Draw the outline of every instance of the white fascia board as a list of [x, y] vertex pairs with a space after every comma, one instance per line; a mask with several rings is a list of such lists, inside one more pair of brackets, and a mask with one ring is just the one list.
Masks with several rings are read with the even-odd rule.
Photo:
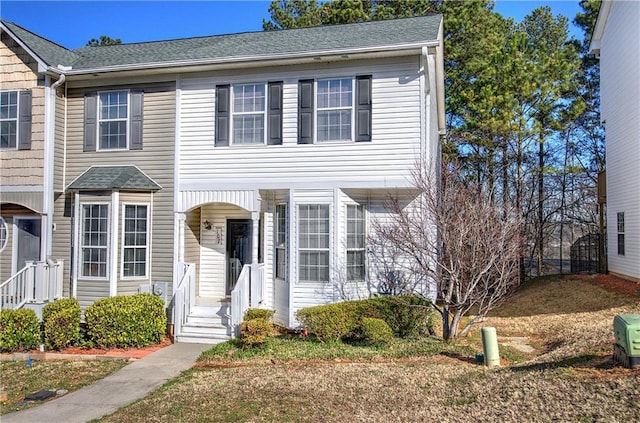
[[340, 56], [350, 55], [365, 56], [371, 54], [381, 55], [414, 51], [419, 54], [423, 46], [439, 46], [439, 40], [426, 42], [364, 48], [356, 48], [310, 51], [292, 54], [287, 53], [271, 55], [240, 56], [211, 59], [189, 60], [154, 63], [144, 63], [129, 65], [121, 65], [72, 70], [64, 73], [69, 76], [123, 71], [165, 69], [177, 68], [183, 73], [187, 67], [243, 64], [249, 62], [264, 64], [264, 62], [275, 62], [274, 65], [281, 64], [287, 64], [292, 61], [307, 61], [311, 62], [332, 59], [337, 60], [346, 59]]
[[600, 52], [601, 43], [605, 28], [607, 24], [608, 17], [613, 3], [612, 1], [604, 0], [601, 4], [597, 19], [590, 42], [589, 51], [590, 54], [599, 54]]

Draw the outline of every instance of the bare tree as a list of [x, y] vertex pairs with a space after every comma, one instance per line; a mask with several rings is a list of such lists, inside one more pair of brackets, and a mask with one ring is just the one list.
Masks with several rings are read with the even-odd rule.
[[[437, 291], [437, 301], [434, 307], [441, 315], [443, 326], [443, 338], [450, 339], [463, 335], [492, 309], [499, 305], [512, 293], [519, 283], [519, 258], [521, 254], [521, 220], [517, 212], [509, 213], [504, 218], [504, 209], [491, 203], [478, 183], [462, 180], [457, 171], [448, 172], [443, 179], [443, 187], [439, 189], [434, 178], [418, 170], [413, 175], [414, 183], [420, 194], [408, 208], [395, 198], [389, 201], [389, 218], [373, 223], [373, 232], [369, 239], [370, 249], [374, 251], [393, 251], [402, 255], [401, 261], [396, 253], [387, 258], [380, 254], [376, 260], [390, 260], [393, 270], [412, 275], [419, 279], [429, 278]], [[475, 315], [460, 329], [462, 317], [471, 312]]]

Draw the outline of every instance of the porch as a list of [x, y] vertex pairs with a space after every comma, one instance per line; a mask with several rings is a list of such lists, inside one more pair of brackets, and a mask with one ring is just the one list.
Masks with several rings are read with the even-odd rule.
[[51, 302], [62, 297], [63, 287], [63, 260], [54, 261], [50, 260], [46, 262], [38, 261], [27, 262], [24, 267], [9, 278], [0, 285], [0, 309], [17, 309], [25, 307], [34, 309], [38, 313], [44, 304]]

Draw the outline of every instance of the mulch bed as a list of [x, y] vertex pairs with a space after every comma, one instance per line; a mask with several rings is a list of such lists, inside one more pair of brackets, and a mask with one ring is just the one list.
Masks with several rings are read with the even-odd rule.
[[172, 344], [171, 340], [169, 338], [165, 337], [161, 343], [143, 348], [120, 348], [104, 349], [81, 347], [69, 347], [59, 352], [62, 354], [96, 355], [114, 356], [117, 357], [128, 357], [138, 359]]
[[583, 279], [587, 278], [607, 290], [619, 294], [635, 297], [640, 297], [639, 290], [640, 292], [640, 283], [638, 283], [612, 275], [598, 274], [593, 275], [569, 275], [564, 278], [571, 279]]

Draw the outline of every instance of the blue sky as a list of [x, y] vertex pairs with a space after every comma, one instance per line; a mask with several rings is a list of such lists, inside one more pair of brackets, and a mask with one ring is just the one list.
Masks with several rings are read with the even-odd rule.
[[[247, 1], [241, 0], [211, 1], [25, 1], [0, 0], [0, 16], [68, 48], [83, 47], [89, 39], [105, 35], [127, 42], [137, 42], [190, 37], [262, 30], [262, 20], [268, 18], [269, 1]], [[537, 1], [497, 0], [495, 10], [505, 16], [511, 16], [518, 22], [529, 12], [541, 5], [551, 5], [554, 14], [563, 14], [571, 20], [580, 9], [577, 1]], [[583, 37], [580, 30], [572, 28], [572, 34], [578, 38]]]

